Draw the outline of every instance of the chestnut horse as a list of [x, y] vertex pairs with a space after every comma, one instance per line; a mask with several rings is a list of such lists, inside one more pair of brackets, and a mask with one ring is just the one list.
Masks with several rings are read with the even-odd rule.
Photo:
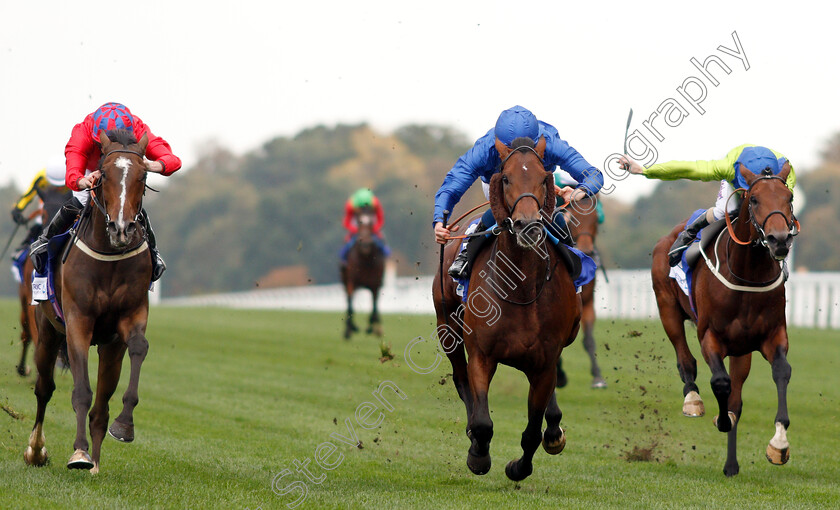
[[[488, 472], [491, 466], [489, 449], [494, 427], [488, 408], [488, 389], [499, 362], [525, 372], [530, 384], [528, 399], [528, 422], [521, 439], [522, 457], [507, 464], [505, 472], [510, 480], [520, 481], [533, 473], [532, 459], [541, 442], [549, 454], [558, 454], [565, 447], [565, 434], [559, 425], [562, 415], [555, 398], [556, 363], [562, 349], [574, 341], [578, 331], [581, 314], [581, 303], [568, 270], [546, 239], [543, 220], [550, 221], [555, 202], [553, 175], [544, 170], [543, 160], [546, 142], [542, 136], [536, 145], [529, 137], [514, 140], [509, 148], [497, 140], [496, 147], [502, 159], [501, 171], [491, 178], [489, 195], [493, 214], [502, 228], [491, 249], [480, 252], [474, 262], [467, 302], [461, 306], [455, 283], [447, 276], [441, 285], [442, 271], [436, 275], [433, 287], [433, 298], [437, 315], [438, 338], [453, 367], [453, 381], [467, 412], [467, 435], [471, 442], [466, 463], [472, 472], [480, 475]], [[452, 243], [445, 250], [445, 267], [449, 267], [457, 252], [459, 243]], [[547, 425], [544, 435], [541, 430], [544, 417]]]
[[[565, 208], [568, 224], [578, 249], [600, 264], [595, 245], [595, 241], [598, 234], [598, 215], [596, 209], [596, 197], [587, 197]], [[592, 389], [606, 388], [607, 384], [603, 377], [597, 361], [594, 334], [595, 312], [594, 293], [596, 281], [594, 277], [593, 280], [582, 287], [581, 295], [582, 307], [583, 345], [590, 359], [591, 374], [593, 378], [591, 384]], [[557, 387], [565, 387], [567, 379], [566, 375], [562, 368], [562, 357], [557, 363]]]
[[[669, 275], [668, 250], [684, 226], [684, 222], [659, 240], [653, 252], [652, 281], [663, 326], [676, 352], [679, 372], [684, 384], [684, 399], [683, 413], [687, 416], [702, 416], [705, 411], [695, 380], [697, 372], [696, 362], [686, 343], [684, 320], [695, 321], [703, 356], [712, 371], [711, 386], [718, 403], [719, 414], [715, 421], [717, 429], [728, 434], [728, 448], [724, 472], [726, 476], [738, 475], [739, 467], [736, 455], [737, 426], [742, 410], [742, 387], [750, 371], [752, 351], [758, 351], [770, 363], [777, 390], [778, 406], [775, 421], [776, 432], [765, 452], [770, 463], [781, 465], [789, 460], [789, 445], [786, 434], [789, 423], [786, 394], [791, 368], [786, 358], [788, 347], [785, 312], [785, 271], [779, 264], [788, 254], [799, 225], [792, 213], [792, 193], [785, 184], [791, 167], [786, 163], [778, 176], [768, 170], [757, 176], [741, 165], [740, 171], [749, 187], [744, 193], [738, 218], [703, 251], [706, 263], [698, 263], [694, 269], [692, 294], [697, 315], [692, 312], [689, 300]], [[728, 375], [723, 359], [730, 356]]]
[[[148, 140], [145, 134], [138, 143], [130, 132], [115, 130], [100, 133], [102, 156], [100, 160], [101, 177], [91, 193], [90, 201], [82, 213], [82, 221], [73, 239], [64, 249], [65, 260], [55, 263], [55, 292], [64, 314], [66, 326], [57, 319], [49, 301], [42, 301], [38, 310], [39, 341], [35, 353], [38, 376], [35, 388], [37, 400], [37, 416], [24, 457], [29, 465], [44, 465], [47, 460], [43, 427], [45, 411], [55, 387], [53, 370], [60, 343], [66, 338], [74, 385], [72, 403], [76, 416], [77, 431], [73, 453], [67, 465], [70, 469], [89, 469], [94, 474], [99, 471], [100, 449], [107, 430], [118, 440], [130, 443], [134, 438], [133, 411], [138, 402], [138, 385], [141, 365], [148, 351], [145, 335], [148, 313], [148, 290], [151, 281], [152, 265], [145, 232], [138, 224], [145, 187], [146, 171], [144, 155]], [[123, 397], [123, 410], [108, 430], [109, 400], [116, 390], [126, 349], [130, 358], [130, 380]], [[91, 410], [92, 395], [88, 371], [88, 355], [91, 344], [97, 346], [99, 362], [96, 398]], [[86, 414], [89, 410], [92, 447], [88, 454]]]
[[21, 355], [20, 360], [16, 368], [17, 373], [22, 377], [26, 376], [31, 372], [26, 363], [27, 352], [30, 344], [34, 343], [37, 345], [38, 334], [35, 317], [35, 306], [32, 305], [32, 274], [34, 269], [31, 259], [27, 256], [23, 266], [22, 275], [22, 280], [19, 285], [18, 291], [18, 295], [21, 308], [20, 314], [21, 334]]
[[366, 333], [382, 336], [383, 332], [378, 309], [378, 296], [383, 280], [385, 260], [385, 255], [374, 241], [373, 227], [375, 219], [373, 211], [368, 209], [363, 209], [356, 216], [358, 226], [357, 239], [353, 246], [349, 250], [346, 263], [342, 263], [340, 268], [342, 281], [346, 292], [347, 304], [344, 338], [349, 339], [358, 329], [353, 320], [352, 296], [357, 288], [366, 288], [372, 292], [372, 310], [369, 320], [369, 325]]

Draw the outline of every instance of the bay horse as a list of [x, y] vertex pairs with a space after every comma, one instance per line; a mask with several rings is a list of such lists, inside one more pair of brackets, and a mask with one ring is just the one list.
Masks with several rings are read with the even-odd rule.
[[[600, 264], [595, 243], [598, 233], [598, 216], [596, 208], [597, 202], [595, 197], [587, 197], [570, 205], [565, 211], [570, 231], [578, 249]], [[594, 337], [595, 312], [594, 293], [596, 281], [594, 277], [592, 281], [583, 286], [580, 294], [582, 303], [583, 346], [590, 358], [590, 371], [593, 378], [591, 384], [592, 389], [607, 388], [606, 382], [603, 378], [596, 356], [596, 345]], [[558, 388], [566, 385], [567, 378], [562, 366], [562, 357], [558, 360], [557, 369]], [[557, 210], [554, 214], [561, 214]]]
[[[692, 293], [696, 314], [692, 311], [689, 299], [669, 275], [668, 250], [686, 223], [680, 224], [658, 241], [653, 252], [652, 280], [662, 324], [677, 354], [679, 373], [684, 384], [683, 415], [700, 417], [706, 412], [695, 381], [697, 373], [696, 361], [687, 346], [684, 325], [685, 319], [695, 322], [702, 355], [712, 371], [711, 386], [719, 407], [719, 414], [714, 421], [718, 431], [729, 433], [724, 475], [733, 476], [739, 472], [736, 450], [737, 427], [742, 411], [742, 388], [750, 370], [752, 352], [757, 351], [770, 363], [777, 390], [778, 405], [775, 420], [776, 432], [766, 448], [766, 457], [772, 464], [781, 465], [789, 460], [787, 389], [792, 369], [787, 360], [788, 342], [785, 313], [785, 269], [779, 264], [788, 254], [798, 227], [792, 208], [792, 193], [785, 184], [791, 166], [787, 162], [777, 176], [768, 169], [757, 176], [741, 165], [739, 169], [747, 184], [736, 222], [730, 222], [727, 214], [728, 229], [702, 247], [705, 263], [698, 263], [694, 269]], [[723, 360], [730, 357], [728, 374]]]
[[[467, 412], [467, 435], [471, 443], [467, 457], [467, 465], [474, 474], [485, 475], [491, 467], [490, 443], [494, 427], [488, 409], [488, 389], [499, 362], [525, 372], [530, 385], [528, 400], [528, 422], [521, 439], [523, 456], [506, 464], [505, 473], [510, 480], [521, 481], [533, 472], [532, 459], [541, 441], [548, 454], [559, 454], [565, 446], [565, 435], [560, 426], [562, 414], [555, 397], [556, 364], [562, 348], [573, 342], [578, 332], [581, 315], [581, 302], [569, 272], [553, 248], [546, 241], [543, 219], [549, 223], [555, 204], [553, 176], [543, 168], [546, 139], [541, 137], [536, 144], [529, 138], [519, 138], [513, 141], [510, 148], [497, 140], [496, 147], [502, 160], [501, 170], [491, 178], [489, 193], [491, 208], [501, 230], [491, 249], [480, 252], [474, 262], [467, 301], [461, 306], [455, 283], [441, 268], [450, 266], [461, 243], [452, 243], [445, 248], [444, 261], [433, 285], [433, 300], [436, 308], [439, 341], [453, 367], [453, 382]], [[541, 430], [544, 417], [547, 425], [544, 435]]]
[[[24, 457], [29, 465], [43, 466], [48, 459], [43, 430], [46, 407], [55, 388], [53, 369], [60, 344], [66, 338], [73, 382], [72, 403], [76, 416], [77, 431], [72, 455], [67, 465], [69, 469], [89, 469], [92, 474], [98, 473], [101, 447], [107, 429], [118, 441], [129, 442], [134, 439], [133, 410], [137, 404], [140, 368], [149, 348], [145, 334], [148, 315], [148, 294], [152, 273], [152, 265], [145, 232], [138, 224], [145, 188], [146, 170], [144, 155], [148, 140], [145, 134], [138, 143], [131, 132], [114, 130], [100, 133], [102, 155], [99, 165], [101, 176], [94, 187], [78, 228], [71, 241], [63, 250], [63, 259], [55, 264], [55, 294], [66, 318], [62, 325], [49, 301], [42, 301], [37, 312], [39, 339], [35, 354], [38, 375], [36, 384], [37, 412], [35, 422]], [[116, 390], [126, 350], [130, 358], [130, 380], [124, 395], [122, 412], [108, 429], [109, 399]], [[88, 354], [91, 345], [96, 345], [99, 357], [96, 398], [91, 409], [92, 394], [88, 371]], [[89, 408], [91, 446], [90, 454], [85, 419]]]
[[32, 275], [34, 268], [31, 259], [27, 256], [24, 262], [22, 273], [22, 280], [18, 287], [18, 292], [19, 302], [21, 309], [20, 314], [21, 336], [21, 353], [20, 360], [16, 367], [16, 371], [21, 377], [25, 377], [30, 373], [30, 369], [26, 364], [27, 351], [31, 343], [37, 344], [38, 334], [35, 315], [35, 307], [32, 303]]
[[347, 301], [344, 338], [349, 339], [353, 333], [359, 331], [353, 320], [352, 298], [355, 291], [360, 288], [367, 288], [372, 294], [372, 309], [366, 334], [374, 334], [381, 337], [383, 333], [378, 307], [379, 291], [383, 282], [385, 259], [385, 255], [374, 240], [373, 226], [375, 221], [375, 216], [372, 210], [368, 208], [364, 208], [356, 214], [358, 228], [356, 241], [348, 253], [346, 263], [342, 262], [340, 267], [341, 277], [345, 290]]

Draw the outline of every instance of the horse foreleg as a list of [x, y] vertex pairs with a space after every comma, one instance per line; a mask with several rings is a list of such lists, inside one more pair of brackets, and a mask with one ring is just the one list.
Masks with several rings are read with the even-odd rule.
[[48, 324], [45, 317], [40, 329], [41, 335], [40, 341], [35, 345], [34, 360], [38, 374], [35, 386], [35, 392], [37, 403], [36, 419], [24, 455], [25, 462], [30, 465], [39, 466], [45, 465], [48, 460], [48, 454], [45, 444], [45, 437], [43, 431], [43, 424], [47, 405], [51, 398], [55, 388], [54, 377], [54, 369], [60, 340], [55, 332]]
[[769, 443], [766, 450], [766, 456], [769, 462], [776, 465], [784, 465], [790, 458], [790, 448], [786, 434], [790, 423], [788, 414], [786, 393], [791, 374], [791, 367], [786, 358], [787, 346], [787, 336], [785, 331], [783, 342], [777, 343], [775, 351], [767, 358], [771, 363], [773, 378], [777, 388], [778, 405], [775, 423], [776, 433]]
[[496, 362], [487, 359], [478, 353], [471, 355], [467, 368], [470, 387], [473, 399], [472, 412], [468, 421], [468, 436], [472, 442], [468, 451], [467, 464], [470, 470], [475, 474], [482, 475], [487, 473], [491, 467], [491, 458], [489, 452], [490, 442], [493, 435], [493, 423], [490, 417], [488, 403], [488, 392], [490, 383], [497, 367]]
[[540, 444], [542, 437], [541, 429], [547, 406], [554, 391], [554, 374], [549, 369], [538, 374], [529, 374], [530, 387], [528, 399], [528, 423], [522, 434], [521, 443], [523, 454], [520, 458], [509, 462], [504, 471], [510, 480], [519, 481], [529, 476], [533, 470], [532, 458]]
[[127, 346], [130, 362], [130, 376], [128, 386], [123, 396], [123, 409], [109, 429], [109, 433], [115, 438], [123, 442], [130, 442], [134, 440], [133, 412], [139, 401], [139, 381], [141, 366], [148, 352], [149, 344], [144, 335], [147, 315], [144, 313], [142, 317], [136, 320], [125, 321], [120, 325], [119, 334]]
[[736, 419], [734, 413], [730, 413], [728, 409], [728, 404], [732, 386], [731, 379], [725, 368], [723, 361], [724, 355], [722, 348], [717, 339], [711, 331], [707, 330], [701, 342], [702, 352], [704, 357], [712, 372], [711, 382], [711, 387], [719, 406], [719, 413], [714, 422], [719, 431], [724, 432], [729, 432], [735, 423]]
[[543, 435], [542, 445], [546, 452], [552, 455], [559, 454], [564, 449], [566, 442], [565, 434], [563, 430], [559, 425], [562, 418], [562, 412], [557, 404], [556, 391], [551, 394], [548, 405], [545, 412], [545, 419], [547, 427]]
[[369, 326], [367, 331], [368, 335], [372, 333], [379, 337], [383, 335], [381, 324], [381, 319], [378, 310], [378, 289], [372, 289], [372, 312], [369, 321]]
[[725, 476], [733, 476], [739, 474], [739, 464], [737, 460], [737, 429], [742, 411], [742, 391], [743, 385], [749, 374], [751, 363], [751, 353], [743, 356], [735, 357], [730, 357], [731, 392], [728, 403], [728, 408], [729, 412], [734, 413], [735, 419], [732, 428], [728, 433], [727, 452], [727, 457], [724, 469]]
[[604, 388], [608, 387], [602, 376], [601, 370], [597, 362], [596, 347], [594, 335], [595, 312], [593, 303], [589, 303], [582, 309], [582, 319], [584, 336], [583, 339], [583, 345], [590, 359], [592, 380], [591, 387], [595, 389]]
[[29, 300], [25, 292], [21, 291], [20, 299], [21, 309], [20, 317], [21, 331], [21, 355], [20, 360], [16, 368], [17, 374], [23, 377], [30, 373], [30, 369], [26, 365], [26, 357], [29, 346], [33, 341], [37, 341], [37, 332], [35, 314], [35, 306], [29, 305]]
[[355, 325], [353, 319], [353, 306], [352, 302], [353, 290], [352, 286], [348, 284], [346, 288], [347, 309], [345, 323], [345, 327], [344, 338], [349, 339], [354, 332], [358, 331], [358, 329]]
[[76, 415], [77, 429], [74, 444], [75, 451], [69, 460], [67, 465], [68, 469], [91, 469], [95, 466], [88, 452], [89, 444], [87, 437], [87, 414], [92, 404], [92, 391], [90, 386], [88, 370], [88, 359], [93, 327], [93, 321], [78, 311], [69, 311], [65, 308], [67, 318], [66, 325], [70, 369], [73, 376], [74, 384], [72, 395], [72, 405]]
[[98, 348], [99, 359], [96, 397], [90, 413], [90, 433], [92, 442], [91, 453], [94, 466], [90, 471], [95, 474], [99, 471], [101, 447], [109, 422], [109, 401], [115, 391], [119, 381], [123, 358], [126, 347], [124, 342], [116, 339], [106, 344], [102, 344]]

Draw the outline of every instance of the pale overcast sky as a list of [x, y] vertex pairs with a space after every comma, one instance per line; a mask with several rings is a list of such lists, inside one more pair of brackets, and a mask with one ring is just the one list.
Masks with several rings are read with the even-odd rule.
[[[48, 159], [61, 155], [73, 125], [105, 101], [123, 102], [170, 143], [189, 168], [209, 139], [242, 154], [277, 135], [290, 135], [315, 124], [367, 122], [383, 132], [408, 123], [450, 124], [475, 140], [490, 128], [501, 110], [520, 103], [551, 124], [593, 164], [601, 168], [609, 154], [621, 150], [628, 108], [635, 109], [631, 132], [638, 128], [656, 147], [660, 162], [672, 159], [715, 159], [741, 143], [763, 144], [786, 154], [800, 171], [816, 164], [826, 140], [840, 129], [837, 21], [840, 10], [833, 2], [656, 2], [326, 1], [318, 2], [254, 1], [28, 2], [0, 0], [0, 185], [12, 181], [22, 188]], [[688, 113], [677, 127], [666, 126], [661, 116], [651, 122], [665, 140], [659, 141], [641, 125], [670, 97]], [[702, 115], [676, 90], [692, 76], [706, 88]], [[640, 176], [616, 183], [616, 196], [629, 200], [651, 186]], [[731, 69], [730, 75], [710, 63], [715, 88], [689, 60], [702, 62], [714, 54]], [[746, 61], [717, 48], [738, 49], [732, 33], [736, 32]], [[686, 93], [696, 97], [703, 92], [697, 84], [687, 86]]]

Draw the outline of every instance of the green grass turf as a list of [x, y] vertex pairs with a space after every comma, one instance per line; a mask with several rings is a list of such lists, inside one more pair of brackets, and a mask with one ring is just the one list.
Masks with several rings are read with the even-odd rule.
[[[424, 376], [411, 370], [402, 356], [407, 343], [433, 332], [432, 316], [385, 316], [385, 333], [397, 358], [381, 364], [377, 339], [361, 335], [346, 343], [340, 337], [342, 323], [339, 314], [211, 309], [152, 309], [148, 335], [151, 347], [141, 375], [140, 403], [135, 412], [136, 440], [130, 445], [105, 438], [100, 475], [65, 469], [76, 431], [70, 403], [72, 379], [69, 373], [57, 374], [57, 389], [47, 411], [45, 432], [52, 463], [44, 468], [28, 468], [21, 459], [35, 415], [34, 374], [22, 379], [13, 372], [19, 351], [17, 313], [13, 301], [1, 301], [0, 404], [23, 417], [0, 413], [0, 508], [287, 508], [301, 493], [277, 494], [296, 480], [309, 491], [300, 508], [692, 508], [840, 508], [840, 345], [836, 333], [792, 329], [790, 359], [793, 373], [789, 390], [791, 461], [783, 467], [769, 465], [763, 454], [772, 433], [777, 399], [769, 365], [757, 355], [744, 392], [744, 412], [739, 428], [740, 475], [729, 480], [722, 474], [727, 438], [710, 424], [716, 408], [708, 382], [710, 373], [701, 358], [698, 381], [708, 409], [707, 417], [692, 419], [681, 417], [681, 388], [673, 351], [658, 322], [600, 320], [597, 325], [598, 354], [609, 389], [591, 390], [588, 360], [579, 341], [563, 353], [570, 386], [557, 392], [569, 444], [559, 457], [537, 451], [534, 474], [517, 485], [504, 476], [504, 464], [520, 455], [520, 434], [525, 425], [527, 385], [523, 374], [502, 366], [491, 385], [490, 404], [495, 431], [491, 447], [493, 467], [485, 477], [471, 474], [466, 466], [465, 411], [452, 386], [448, 360]], [[354, 413], [362, 402], [377, 402], [371, 394], [385, 380], [394, 382], [406, 395], [405, 401], [386, 390], [383, 394], [395, 407], [374, 430], [358, 426]], [[338, 448], [325, 462], [341, 463], [328, 472], [314, 465], [315, 448], [330, 440]], [[352, 422], [362, 449], [331, 440], [333, 433], [347, 435], [346, 418]], [[415, 343], [415, 363], [426, 366], [433, 360], [432, 343]], [[129, 371], [127, 356], [122, 380], [111, 406], [111, 419], [118, 414]], [[311, 482], [295, 471], [294, 460], [305, 461], [320, 483]], [[649, 461], [627, 461], [635, 447], [652, 450]], [[287, 468], [292, 474], [280, 479], [272, 492], [272, 480]], [[97, 358], [91, 350], [91, 373]]]

